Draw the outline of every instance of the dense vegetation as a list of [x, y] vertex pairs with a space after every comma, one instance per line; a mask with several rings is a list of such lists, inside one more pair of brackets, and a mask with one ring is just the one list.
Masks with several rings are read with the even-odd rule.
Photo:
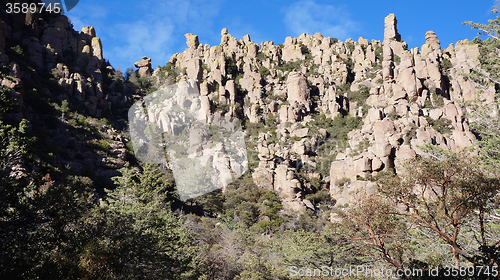
[[[130, 70], [125, 79], [120, 71], [109, 71], [105, 73], [105, 90], [113, 93], [101, 118], [90, 117], [85, 108], [72, 98], [62, 100], [42, 93], [47, 87], [56, 94], [62, 90], [57, 84], [57, 71], [37, 74], [30, 80], [23, 81], [25, 104], [38, 116], [30, 121], [16, 118], [19, 108], [8, 87], [0, 86], [0, 237], [0, 279], [301, 279], [292, 274], [298, 269], [318, 269], [324, 266], [341, 269], [361, 265], [388, 270], [417, 268], [427, 272], [437, 267], [443, 280], [448, 267], [462, 268], [473, 265], [491, 269], [498, 266], [500, 255], [499, 193], [500, 185], [500, 117], [483, 110], [478, 102], [470, 104], [475, 122], [471, 125], [480, 140], [474, 150], [453, 154], [429, 148], [430, 158], [419, 158], [406, 163], [406, 172], [386, 172], [374, 178], [380, 195], [358, 194], [358, 201], [348, 208], [335, 210], [325, 181], [309, 177], [309, 168], [317, 170], [324, 178], [328, 176], [331, 160], [346, 147], [350, 130], [361, 128], [363, 118], [342, 112], [332, 119], [316, 113], [309, 125], [311, 131], [307, 139], [318, 138], [319, 161], [315, 167], [303, 166], [299, 169], [299, 179], [308, 185], [310, 192], [305, 197], [314, 207], [296, 215], [285, 210], [277, 192], [257, 187], [249, 171], [228, 185], [223, 193], [219, 190], [187, 201], [179, 200], [172, 172], [164, 165], [147, 164], [136, 161], [129, 143], [125, 162], [115, 161], [111, 152], [114, 138], [127, 137], [125, 122], [126, 109], [134, 100], [156, 89], [150, 79], [138, 77]], [[470, 77], [481, 85], [498, 87], [498, 18], [489, 25], [473, 25], [494, 38], [476, 41], [481, 44], [481, 63], [485, 72], [472, 73]], [[256, 168], [255, 143], [261, 134], [267, 134], [269, 142], [279, 141], [275, 131], [276, 117], [270, 114], [264, 123], [245, 123], [251, 172]], [[21, 47], [7, 45], [10, 57], [23, 68], [31, 67]], [[313, 63], [309, 54], [304, 60], [274, 67], [285, 73]], [[344, 94], [354, 102], [362, 103], [370, 96], [367, 87], [355, 92], [344, 90]], [[94, 156], [105, 160], [101, 165], [70, 166], [64, 162], [85, 160]], [[162, 69], [164, 77], [175, 80], [180, 72], [169, 63]], [[447, 131], [449, 122], [431, 123], [437, 131]], [[0, 79], [11, 79], [8, 67], [2, 67]], [[227, 66], [235, 78], [239, 74], [233, 61]], [[98, 176], [102, 170], [114, 175], [110, 181]], [[269, 76], [270, 70], [262, 65], [257, 72]], [[494, 274], [484, 274], [469, 279], [486, 278]], [[326, 127], [324, 136], [318, 137], [321, 127]]]

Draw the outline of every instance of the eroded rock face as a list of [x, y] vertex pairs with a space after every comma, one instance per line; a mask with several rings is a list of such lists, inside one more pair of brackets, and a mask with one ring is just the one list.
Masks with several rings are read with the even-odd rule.
[[[287, 37], [282, 44], [276, 45], [272, 42], [254, 43], [248, 34], [240, 39], [233, 37], [226, 28], [221, 30], [220, 46], [201, 45], [196, 35], [186, 34], [187, 50], [169, 59], [178, 81], [191, 79], [199, 83], [201, 113], [207, 120], [217, 117], [243, 117], [251, 126], [271, 125], [266, 133], [258, 131], [258, 139], [253, 138], [258, 162], [252, 177], [256, 185], [263, 188], [277, 190], [286, 208], [298, 210], [311, 207], [310, 202], [303, 202], [312, 178], [318, 178], [321, 183], [340, 204], [353, 198], [351, 192], [355, 190], [374, 191], [373, 185], [364, 180], [392, 167], [399, 171], [404, 160], [426, 155], [418, 146], [433, 144], [452, 151], [471, 145], [475, 140], [468, 126], [464, 110], [455, 100], [470, 100], [477, 87], [469, 80], [465, 81], [463, 74], [478, 66], [479, 47], [467, 41], [462, 41], [443, 50], [436, 34], [430, 31], [425, 34], [426, 42], [422, 47], [409, 50], [398, 32], [396, 15], [390, 14], [384, 20], [384, 42], [360, 38], [356, 41], [349, 39], [343, 42], [317, 34], [304, 34], [296, 38]], [[327, 127], [315, 127], [320, 117], [330, 121], [340, 114], [362, 119], [362, 127], [347, 134], [348, 148], [340, 153], [327, 169], [329, 174], [320, 174], [314, 170], [299, 176], [303, 164], [313, 169], [319, 167], [318, 158], [332, 156], [331, 151], [319, 153], [318, 142], [331, 140]], [[95, 56], [93, 50], [85, 49], [85, 43], [81, 52]], [[491, 102], [493, 95], [489, 92], [484, 94]], [[347, 180], [351, 181], [341, 186], [337, 183]]]
[[290, 103], [295, 102], [305, 105], [307, 107], [309, 107], [310, 97], [310, 91], [307, 82], [307, 80], [303, 74], [295, 72], [291, 72], [288, 76], [286, 83], [287, 91], [287, 99]]
[[384, 24], [385, 22], [384, 35], [384, 42], [391, 40], [401, 41], [401, 35], [398, 33], [397, 28], [397, 20], [395, 15], [393, 14], [389, 14], [385, 19]]
[[141, 77], [151, 75], [151, 70], [152, 72], [151, 65], [151, 58], [143, 57], [142, 58], [142, 59], [134, 64], [135, 67], [138, 68], [137, 73], [138, 76]]

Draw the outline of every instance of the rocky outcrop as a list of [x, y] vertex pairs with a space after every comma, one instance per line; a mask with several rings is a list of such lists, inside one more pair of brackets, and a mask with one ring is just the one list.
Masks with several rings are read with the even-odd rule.
[[303, 74], [295, 72], [291, 72], [288, 76], [286, 83], [287, 93], [287, 100], [291, 103], [297, 103], [306, 106], [309, 110], [310, 102], [310, 90], [306, 78]]
[[[379, 172], [392, 168], [399, 172], [405, 160], [419, 156], [426, 156], [421, 147], [430, 143], [451, 151], [472, 145], [476, 140], [469, 127], [465, 109], [460, 106], [458, 100], [470, 100], [477, 89], [472, 81], [464, 79], [463, 75], [479, 65], [479, 47], [470, 42], [462, 41], [443, 50], [436, 34], [429, 30], [425, 35], [426, 42], [422, 47], [409, 50], [398, 31], [396, 15], [390, 14], [384, 20], [384, 42], [359, 37], [357, 41], [349, 39], [344, 42], [318, 34], [303, 34], [297, 38], [287, 37], [282, 44], [276, 45], [272, 42], [263, 42], [258, 46], [247, 35], [240, 39], [233, 37], [226, 28], [221, 31], [221, 42], [219, 46], [202, 45], [195, 34], [186, 34], [187, 47], [184, 52], [174, 55], [170, 60], [176, 81], [193, 79], [199, 82], [202, 107], [207, 117], [223, 115], [245, 119], [251, 129], [248, 136], [256, 153], [256, 161], [252, 177], [257, 186], [278, 192], [286, 208], [295, 210], [314, 209], [304, 197], [318, 188], [326, 188], [339, 205], [348, 204], [356, 191], [374, 192], [374, 185], [369, 180]], [[361, 119], [360, 126], [347, 134], [346, 148], [339, 151], [331, 134], [338, 133], [331, 128], [341, 119]], [[491, 92], [484, 95], [492, 101]]]
[[139, 69], [136, 72], [139, 77], [143, 77], [151, 75], [152, 71], [151, 66], [151, 58], [146, 57], [142, 57], [140, 61], [135, 62], [134, 66]]

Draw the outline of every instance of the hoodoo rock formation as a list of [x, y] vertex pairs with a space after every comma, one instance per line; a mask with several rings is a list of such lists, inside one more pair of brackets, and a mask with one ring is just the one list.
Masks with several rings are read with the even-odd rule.
[[[252, 176], [256, 185], [278, 191], [287, 208], [296, 210], [305, 209], [304, 195], [323, 188], [327, 188], [339, 207], [349, 202], [353, 191], [363, 189], [369, 192], [374, 190], [370, 177], [389, 168], [397, 170], [406, 159], [425, 154], [421, 148], [428, 143], [452, 151], [472, 145], [476, 139], [469, 129], [466, 111], [457, 101], [471, 99], [476, 92], [473, 82], [464, 78], [463, 74], [478, 66], [479, 47], [465, 39], [443, 50], [436, 34], [431, 30], [425, 34], [426, 42], [422, 47], [409, 49], [398, 32], [395, 14], [386, 16], [383, 42], [361, 38], [356, 42], [350, 39], [344, 42], [318, 34], [303, 34], [297, 38], [287, 37], [283, 44], [276, 45], [272, 42], [262, 42], [259, 46], [251, 41], [248, 35], [239, 40], [231, 36], [226, 28], [221, 31], [221, 44], [217, 46], [201, 45], [196, 35], [186, 34], [188, 49], [170, 58], [170, 76], [173, 80], [194, 79], [199, 82], [208, 118], [212, 115], [223, 115], [237, 117], [254, 126], [263, 125], [264, 129], [248, 131], [250, 148], [255, 147], [254, 167]], [[352, 131], [341, 137], [338, 133], [348, 124], [339, 122], [343, 120], [359, 120], [359, 125], [350, 127]], [[159, 87], [163, 81], [159, 78], [164, 68], [157, 68], [153, 74]], [[493, 101], [494, 89], [483, 93], [486, 100]]]

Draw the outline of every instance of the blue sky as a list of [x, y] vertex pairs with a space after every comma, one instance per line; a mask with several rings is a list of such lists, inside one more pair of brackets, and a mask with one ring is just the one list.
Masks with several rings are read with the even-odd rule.
[[166, 65], [172, 54], [183, 51], [186, 47], [184, 33], [198, 34], [200, 43], [212, 46], [220, 44], [220, 32], [223, 27], [228, 28], [230, 34], [239, 39], [248, 33], [254, 42], [272, 41], [276, 44], [282, 43], [287, 36], [298, 36], [303, 33], [321, 33], [326, 37], [334, 37], [343, 40], [349, 38], [356, 40], [361, 36], [367, 39], [383, 40], [384, 17], [393, 12], [398, 20], [398, 31], [410, 47], [420, 47], [425, 41], [425, 31], [432, 30], [436, 33], [443, 47], [462, 39], [473, 39], [477, 33], [461, 23], [468, 20], [483, 23], [492, 18], [491, 7], [499, 3], [493, 0], [469, 1], [471, 0], [369, 1], [353, 0], [347, 1], [289, 0], [243, 1], [215, 0], [147, 1], [109, 0], [105, 1], [89, 0], [80, 0], [79, 4], [67, 14], [77, 30], [92, 24], [103, 43], [104, 56], [116, 68], [121, 67], [124, 71], [143, 56], [152, 57], [153, 67]]

